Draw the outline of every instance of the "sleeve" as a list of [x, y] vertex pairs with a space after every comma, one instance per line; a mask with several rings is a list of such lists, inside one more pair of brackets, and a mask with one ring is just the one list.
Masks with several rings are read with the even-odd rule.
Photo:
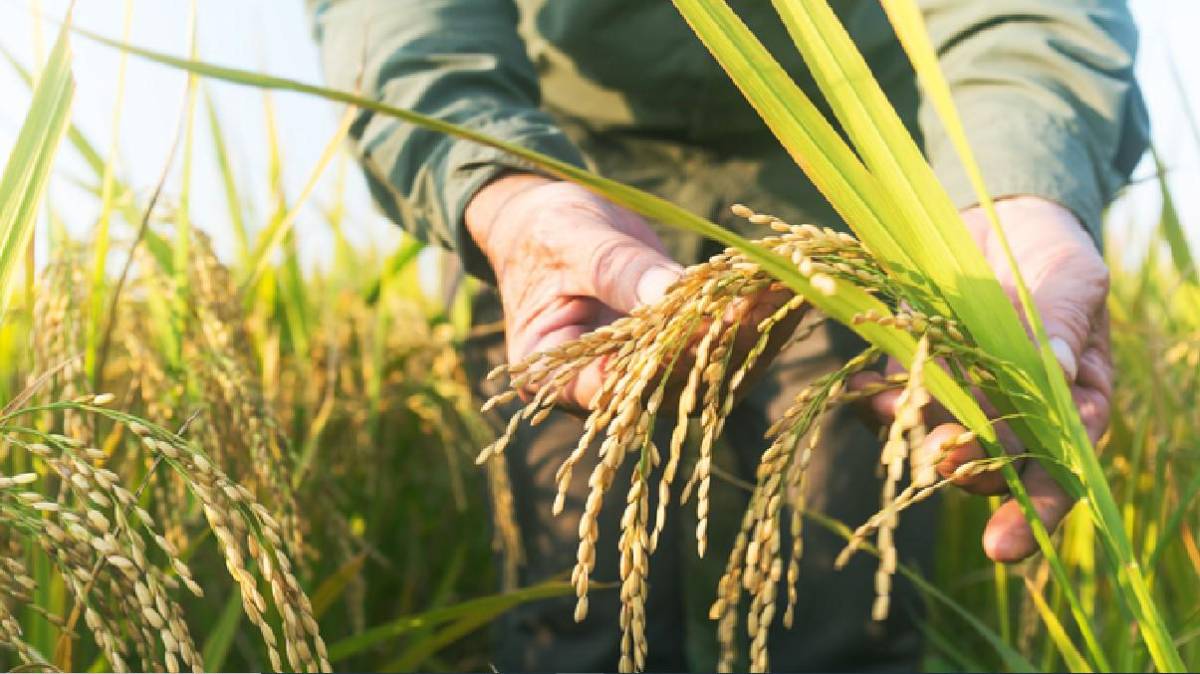
[[[348, 91], [357, 90], [393, 105], [443, 119], [581, 166], [583, 156], [541, 109], [537, 76], [517, 30], [518, 12], [512, 0], [307, 0], [329, 86]], [[533, 168], [498, 150], [428, 131], [393, 118], [364, 111], [352, 126], [350, 135], [373, 196], [387, 216], [419, 239], [458, 251], [468, 273], [490, 279], [491, 269], [463, 225], [464, 208], [478, 189], [505, 170]]]
[[[1099, 242], [1102, 210], [1124, 184], [1148, 145], [1148, 116], [1133, 74], [1138, 33], [1124, 0], [920, 0], [927, 24], [990, 192], [997, 197], [1025, 194], [1048, 198], [1072, 210]], [[978, 202], [959, 160], [930, 104], [922, 103], [919, 121], [931, 163], [960, 209]]]

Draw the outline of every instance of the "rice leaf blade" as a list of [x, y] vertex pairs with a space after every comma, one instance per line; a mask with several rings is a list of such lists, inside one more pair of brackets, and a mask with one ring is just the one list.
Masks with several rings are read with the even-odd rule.
[[[1163, 671], [1182, 671], [1184, 665], [1153, 600], [1108, 484], [1108, 480], [1083, 427], [1065, 378], [1057, 375], [1060, 369], [1029, 291], [1022, 279], [974, 157], [945, 79], [942, 74], [919, 11], [912, 0], [882, 0], [902, 43], [955, 146], [1013, 270], [1025, 315], [1034, 333], [1041, 361], [1041, 369], [1029, 362], [1025, 371], [1038, 374], [1042, 390], [1049, 390], [1049, 401], [1057, 411], [1065, 460], [1076, 470], [1106, 548], [1113, 558], [1118, 581], [1141, 627], [1140, 631], [1157, 666]], [[1093, 657], [1102, 669], [1109, 669], [1083, 615], [1076, 616]], [[1063, 588], [1077, 613], [1083, 613], [1068, 583]], [[1052, 471], [1064, 486], [1072, 486], [1074, 481], [1061, 479], [1061, 471]], [[1009, 352], [999, 346], [990, 352], [1010, 357]]]
[[[820, 292], [786, 260], [709, 221], [656, 196], [595, 174], [559, 160], [451, 123], [350, 93], [279, 77], [182, 58], [126, 44], [80, 29], [75, 29], [80, 35], [116, 49], [123, 49], [148, 60], [215, 79], [253, 87], [297, 92], [351, 105], [413, 123], [429, 129], [502, 150], [554, 176], [574, 182], [640, 214], [667, 225], [686, 229], [739, 249], [766, 271], [812, 301], [815, 306], [836, 319], [849, 325], [856, 314], [872, 310], [882, 315], [890, 313], [884, 304], [856, 287], [840, 283], [832, 296]], [[994, 439], [994, 432], [972, 396], [938, 366], [928, 372], [929, 390], [950, 410], [984, 439]], [[916, 350], [916, 341], [905, 332], [868, 322], [851, 327], [866, 340], [880, 347], [903, 363], [910, 363]]]
[[365, 650], [415, 630], [425, 629], [485, 612], [495, 615], [525, 602], [574, 594], [573, 584], [561, 581], [550, 581], [519, 590], [479, 598], [416, 615], [405, 616], [329, 645], [330, 660], [335, 662], [344, 660]]
[[65, 27], [58, 38], [34, 90], [30, 108], [19, 132], [0, 181], [0, 320], [4, 320], [14, 275], [33, 233], [42, 196], [46, 187], [56, 151], [66, 130], [74, 91], [74, 82], [70, 71], [71, 54]]
[[242, 197], [239, 192], [224, 132], [217, 109], [210, 92], [206, 89], [204, 93], [204, 99], [210, 134], [226, 200], [227, 211], [238, 245], [238, 259], [241, 263], [249, 252], [249, 240], [243, 209]]
[[1076, 673], [1089, 673], [1094, 671], [1088, 664], [1071, 640], [1063, 626], [1038, 589], [1026, 578], [1026, 584], [1028, 595], [1032, 600], [1048, 632], [1069, 670]]
[[227, 657], [243, 618], [241, 598], [240, 592], [235, 590], [231, 592], [217, 619], [209, 631], [201, 650], [202, 662], [209, 671], [224, 671]]

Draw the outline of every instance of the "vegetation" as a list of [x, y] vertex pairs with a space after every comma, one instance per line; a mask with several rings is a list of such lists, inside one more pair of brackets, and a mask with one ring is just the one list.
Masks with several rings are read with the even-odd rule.
[[[781, 550], [780, 527], [823, 526], [845, 535], [848, 547], [881, 557], [875, 617], [886, 615], [892, 572], [907, 576], [927, 597], [931, 669], [1182, 670], [1200, 663], [1200, 555], [1195, 442], [1200, 285], [1165, 183], [1160, 237], [1137, 267], [1114, 258], [1114, 349], [1120, 373], [1111, 429], [1093, 453], [1043, 335], [1030, 342], [1020, 322], [1041, 325], [1027, 297], [1015, 308], [991, 277], [951, 204], [824, 0], [774, 0], [848, 140], [839, 135], [722, 0], [675, 0], [682, 14], [853, 230], [854, 236], [735, 209], [776, 233], [753, 243], [647, 194], [447, 124], [343, 92], [123, 47], [192, 74], [180, 126], [182, 182], [146, 193], [115, 176], [115, 154], [101, 154], [70, 122], [70, 43], [65, 29], [32, 84], [33, 102], [0, 184], [0, 296], [12, 299], [0, 325], [0, 437], [0, 666], [71, 669], [483, 668], [487, 651], [480, 627], [519, 601], [573, 593], [586, 613], [588, 592], [621, 592], [626, 669], [640, 668], [646, 567], [665, 515], [649, 512], [644, 469], [660, 461], [688, 476], [697, 504], [699, 552], [705, 553], [709, 489], [725, 476], [712, 465], [722, 420], [755, 360], [775, 334], [825, 318], [845, 323], [872, 344], [863, 355], [814, 383], [779, 422], [754, 486], [745, 518], [734, 550], [712, 550], [726, 566], [712, 611], [722, 667], [767, 668], [764, 624], [805, 597], [775, 597], [772, 577], [792, 578], [799, 549]], [[302, 271], [293, 228], [317, 178], [332, 165], [351, 118], [348, 112], [297, 201], [289, 202], [279, 178], [284, 159], [271, 133], [270, 212], [257, 227], [224, 146], [219, 113], [201, 94], [201, 75], [258, 87], [270, 111], [270, 89], [301, 91], [501, 147], [664, 223], [689, 228], [729, 245], [727, 252], [691, 269], [663, 301], [593, 335], [505, 369], [513, 386], [536, 384], [539, 392], [519, 416], [491, 424], [472, 398], [457, 347], [471, 336], [463, 285], [431, 288], [416, 267], [422, 246], [410, 240], [386, 257], [352, 247], [342, 235], [343, 212], [335, 199], [322, 218], [338, 242], [328, 271]], [[534, 423], [572, 371], [609, 354], [617, 372], [597, 399], [587, 432], [605, 443], [589, 504], [613, 489], [628, 503], [620, 589], [588, 586], [594, 529], [581, 531], [579, 564], [568, 581], [492, 594], [521, 555], [506, 498], [503, 440], [522, 421]], [[1053, 537], [1032, 518], [1042, 554], [1014, 568], [984, 561], [976, 535], [992, 504], [946, 492], [936, 574], [927, 579], [897, 561], [889, 537], [899, 511], [946, 485], [928, 470], [938, 456], [921, 454], [920, 404], [936, 397], [994, 454], [961, 470], [1001, 470], [1018, 498], [1028, 501], [971, 389], [982, 388], [1037, 457], [1083, 502]], [[865, 523], [832, 521], [796, 500], [818, 416], [856, 397], [841, 382], [888, 354], [909, 371], [880, 385], [902, 389], [906, 400], [882, 450], [887, 471], [880, 515]], [[16, 288], [38, 217], [56, 150], [62, 138], [92, 169], [98, 224], [86, 240], [72, 240], [47, 204], [51, 258], [35, 281]], [[240, 248], [233, 260], [219, 261], [189, 215], [191, 154], [201, 104], [226, 187], [224, 197]], [[885, 0], [885, 6], [953, 138], [960, 126], [910, 1]], [[747, 359], [733, 363], [727, 310], [737, 298], [771, 285], [789, 287], [798, 297], [760, 325]], [[674, 440], [661, 455], [645, 431], [660, 413], [678, 421]], [[749, 663], [735, 659], [737, 621], [748, 606]], [[625, 460], [640, 462], [631, 485], [612, 486], [611, 473]], [[664, 400], [665, 382], [673, 369], [687, 384], [677, 400]], [[687, 443], [687, 416], [700, 411], [699, 443]], [[564, 477], [592, 439], [585, 437], [559, 473]], [[493, 573], [493, 548], [508, 562]], [[695, 358], [682, 355], [698, 334]]]

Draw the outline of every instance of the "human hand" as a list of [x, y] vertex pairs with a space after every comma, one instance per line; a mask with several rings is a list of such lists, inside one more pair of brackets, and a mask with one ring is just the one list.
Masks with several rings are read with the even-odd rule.
[[[1052, 347], [1070, 385], [1073, 398], [1093, 445], [1107, 428], [1114, 371], [1109, 348], [1109, 323], [1105, 305], [1109, 278], [1106, 264], [1083, 226], [1069, 210], [1053, 202], [1029, 195], [997, 201], [996, 207], [1017, 264], [1041, 316]], [[1037, 549], [1037, 543], [1016, 501], [1008, 500], [992, 515], [983, 535], [984, 552], [995, 561], [1010, 563], [1026, 558]], [[1040, 518], [1052, 532], [1074, 505], [1072, 499], [1037, 461], [1022, 462], [1021, 479]], [[981, 208], [963, 211], [964, 221], [1012, 302], [1018, 303], [1016, 284], [1002, 249]], [[958, 466], [987, 456], [977, 441], [952, 449], [938, 467], [939, 475], [949, 478]], [[1007, 493], [1007, 487], [999, 472], [989, 472], [955, 482], [970, 493], [992, 495]], [[937, 425], [926, 438], [935, 447], [945, 446], [966, 429], [951, 420]], [[870, 401], [874, 412], [884, 420], [892, 416], [898, 392], [887, 392]], [[997, 424], [999, 440], [1010, 454], [1023, 452], [1020, 442], [1005, 424]], [[927, 416], [945, 418], [945, 411], [931, 410]]]
[[[644, 218], [573, 184], [527, 174], [507, 174], [484, 187], [469, 204], [464, 218], [468, 230], [492, 266], [503, 305], [509, 362], [515, 363], [536, 352], [548, 350], [610, 323], [643, 304], [651, 304], [662, 298], [670, 285], [683, 273], [683, 268], [668, 257], [663, 246]], [[737, 321], [752, 329], [738, 331], [748, 337], [734, 343], [734, 363], [753, 345], [753, 327], [793, 297], [788, 291], [768, 290], [738, 303], [725, 320]], [[605, 358], [592, 363], [564, 388], [558, 402], [585, 410], [605, 379]], [[761, 373], [774, 354], [769, 349], [759, 360], [751, 376]], [[686, 358], [677, 365], [673, 374], [688, 371]], [[792, 320], [778, 327], [781, 334], [796, 325]], [[671, 384], [681, 386], [685, 378], [672, 376]]]

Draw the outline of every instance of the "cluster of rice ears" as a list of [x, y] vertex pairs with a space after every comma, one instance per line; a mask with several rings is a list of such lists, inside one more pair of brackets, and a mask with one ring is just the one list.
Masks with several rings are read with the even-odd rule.
[[[297, 204], [287, 199], [278, 172], [283, 163], [272, 123], [270, 202], [265, 224], [254, 228], [254, 207], [234, 176], [216, 109], [206, 98], [208, 129], [225, 183], [230, 221], [243, 242], [232, 266], [223, 265], [188, 215], [190, 154], [200, 93], [194, 78], [184, 92], [179, 135], [185, 179], [175, 192], [164, 184], [174, 152], [154, 190], [136, 190], [117, 175], [115, 153], [105, 157], [69, 120], [71, 85], [68, 41], [63, 35], [36, 77], [8, 58], [34, 91], [34, 103], [4, 178], [2, 297], [15, 299], [0, 326], [2, 412], [0, 418], [0, 667], [169, 671], [229, 668], [330, 671], [333, 662], [378, 669], [413, 668], [517, 602], [571, 591], [561, 583], [498, 595], [458, 608], [454, 601], [491, 592], [491, 547], [507, 552], [510, 586], [519, 552], [502, 466], [494, 469], [497, 525], [491, 533], [470, 458], [489, 435], [473, 401], [457, 348], [467, 321], [460, 298], [449, 305], [423, 291], [414, 261], [422, 246], [409, 242], [387, 260], [355, 249], [341, 234], [341, 166], [333, 204], [324, 216], [338, 243], [333, 273], [302, 275], [291, 227], [330, 156], [321, 158]], [[50, 259], [24, 293], [12, 291], [34, 228], [57, 145], [64, 137], [93, 173], [98, 215], [92, 238], [77, 242], [67, 234], [50, 201]], [[425, 550], [411, 543], [451, 528], [469, 531], [456, 544]], [[479, 646], [452, 662], [482, 663]], [[428, 452], [441, 452], [446, 462], [429, 462]]]
[[[730, 247], [723, 255], [690, 270], [663, 302], [568, 346], [511, 366], [512, 384], [537, 390], [531, 406], [508, 423], [535, 422], [574, 369], [603, 353], [616, 373], [595, 401], [581, 450], [600, 452], [589, 509], [611, 488], [615, 465], [637, 460], [633, 481], [617, 495], [627, 504], [621, 538], [623, 669], [637, 669], [645, 654], [645, 577], [662, 515], [650, 512], [648, 472], [657, 466], [673, 480], [690, 445], [653, 446], [647, 431], [660, 414], [677, 423], [682, 410], [701, 416], [702, 435], [686, 480], [698, 513], [697, 547], [705, 547], [713, 441], [756, 356], [733, 360], [731, 307], [747, 294], [778, 283], [794, 291], [797, 299], [755, 329], [755, 340], [771, 340], [780, 323], [831, 319], [847, 325], [871, 344], [870, 350], [817, 381], [778, 422], [711, 612], [724, 648], [721, 666], [730, 667], [740, 605], [745, 604], [752, 667], [766, 669], [765, 625], [805, 598], [789, 595], [780, 611], [771, 578], [791, 581], [801, 549], [780, 550], [780, 527], [798, 531], [805, 519], [845, 536], [848, 548], [880, 555], [875, 616], [886, 614], [893, 570], [915, 583], [934, 608], [927, 633], [941, 658], [972, 669], [1185, 670], [1184, 656], [1194, 663], [1198, 618], [1192, 597], [1199, 577], [1191, 504], [1199, 486], [1189, 473], [1171, 470], [1189, 450], [1194, 376], [1194, 271], [1177, 223], [1163, 227], [1178, 269], [1174, 277], [1150, 263], [1137, 275], [1117, 276], [1117, 304], [1137, 309], [1113, 312], [1116, 324], [1139, 328], [1117, 333], [1118, 361], [1140, 381], [1117, 393], [1118, 422], [1102, 444], [1104, 464], [1089, 444], [1024, 287], [1019, 313], [997, 284], [939, 184], [825, 0], [773, 0], [845, 135], [839, 133], [722, 0], [676, 0], [676, 6], [778, 138], [855, 233], [853, 237], [738, 210], [777, 232], [753, 243], [651, 195], [476, 132], [355, 94], [162, 54], [91, 34], [88, 38], [193, 74], [258, 88], [306, 93], [504, 150], [552, 175], [571, 180], [657, 221], [705, 235]], [[980, 559], [946, 543], [936, 586], [894, 558], [889, 538], [900, 510], [942, 486], [927, 470], [937, 457], [911, 451], [923, 432], [919, 406], [932, 397], [957, 416], [996, 458], [973, 464], [968, 470], [1001, 470], [1028, 520], [1043, 555], [1015, 571], [971, 565]], [[886, 353], [909, 370], [879, 386], [902, 388], [906, 401], [880, 452], [885, 478], [879, 514], [853, 529], [806, 509], [798, 497], [819, 416], [855, 397], [842, 383], [852, 372], [871, 366]], [[1057, 541], [1041, 525], [991, 425], [970, 392], [973, 385], [984, 391], [1027, 447], [1081, 502]], [[912, 0], [884, 0], [889, 16], [988, 211], [990, 202]], [[573, 583], [580, 613], [586, 611], [596, 531], [585, 514]], [[961, 517], [947, 517], [960, 536], [942, 536], [976, 550], [980, 508], [950, 500]], [[349, 641], [346, 650], [367, 648], [412, 628], [417, 622], [395, 622]], [[675, 368], [686, 383], [680, 400], [664, 400], [663, 383]], [[288, 243], [291, 218], [284, 207], [270, 240]], [[260, 281], [265, 264], [254, 258], [244, 278]], [[987, 649], [961, 647], [962, 626]], [[505, 433], [484, 458], [503, 460]], [[1015, 573], [1027, 575], [1024, 589], [1010, 581]], [[579, 460], [574, 454], [563, 463], [562, 476]], [[1032, 326], [1036, 340], [1028, 340], [1020, 318]], [[285, 272], [268, 287], [286, 288]], [[1161, 479], [1147, 481], [1146, 465]]]
[[[499, 438], [481, 452], [480, 462], [499, 456], [522, 420], [537, 426], [581, 368], [605, 357], [607, 380], [591, 403], [582, 438], [557, 471], [560, 489], [555, 510], [561, 510], [574, 467], [590, 451], [600, 458], [589, 478], [590, 491], [581, 520], [577, 563], [572, 576], [577, 596], [576, 620], [586, 617], [600, 506], [624, 462], [637, 462], [627, 492], [620, 540], [622, 671], [640, 670], [644, 667], [646, 579], [689, 436], [689, 418], [698, 411], [701, 429], [697, 455], [683, 489], [684, 501], [694, 494], [698, 524], [695, 533], [698, 555], [706, 554], [714, 447], [750, 373], [772, 339], [804, 337], [820, 320], [809, 320], [796, 335], [779, 334], [789, 314], [805, 312], [807, 301], [799, 294], [753, 328], [752, 347], [743, 355], [735, 355], [738, 302], [779, 283], [734, 247], [689, 269], [661, 300], [584, 337], [493, 372], [507, 375], [513, 388], [485, 403], [485, 408], [507, 400], [526, 387], [537, 392]], [[881, 556], [872, 618], [885, 620], [897, 558], [892, 539], [901, 512], [951, 483], [938, 478], [935, 468], [946, 452], [975, 438], [970, 431], [939, 448], [926, 443], [921, 409], [931, 400], [922, 375], [935, 359], [966, 386], [993, 387], [992, 363], [952, 319], [934, 312], [922, 290], [889, 276], [852, 235], [809, 225], [792, 225], [738, 204], [734, 212], [778, 232], [754, 243], [791, 261], [819, 292], [835, 293], [848, 284], [903, 310], [895, 313], [862, 312], [853, 316], [853, 325], [870, 323], [905, 331], [917, 340], [917, 352], [908, 374], [891, 377], [869, 389], [847, 390], [848, 377], [879, 364], [885, 353], [873, 346], [801, 391], [768, 432], [769, 445], [761, 457], [756, 484], [711, 609], [722, 648], [720, 669], [734, 667], [738, 613], [744, 591], [750, 598], [746, 623], [750, 644], [750, 667], [755, 671], [768, 671], [767, 632], [778, 611], [790, 627], [798, 597], [795, 588], [802, 551], [803, 484], [825, 413], [890, 388], [900, 389], [899, 408], [879, 458], [884, 478], [880, 512], [854, 531], [837, 563], [843, 566], [863, 541], [872, 537]], [[1011, 458], [967, 463], [954, 477], [1000, 468]], [[651, 439], [659, 421], [673, 425], [670, 446], [660, 450]], [[669, 410], [663, 409], [665, 391], [672, 380], [686, 382]], [[651, 473], [662, 464], [655, 512], [650, 518]], [[781, 548], [782, 528], [789, 527], [793, 543], [788, 551]], [[785, 577], [788, 596], [781, 606], [775, 593]]]

